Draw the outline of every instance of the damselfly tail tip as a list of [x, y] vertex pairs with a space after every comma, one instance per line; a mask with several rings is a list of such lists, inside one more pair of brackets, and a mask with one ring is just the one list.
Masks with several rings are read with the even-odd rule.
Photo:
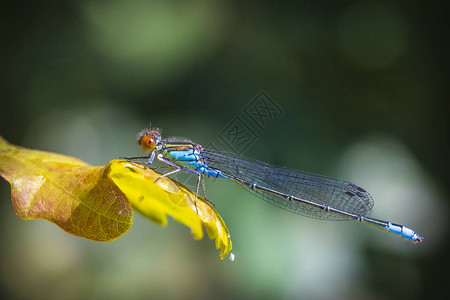
[[412, 242], [417, 243], [421, 243], [422, 242], [424, 238], [421, 236], [417, 235], [414, 241]]

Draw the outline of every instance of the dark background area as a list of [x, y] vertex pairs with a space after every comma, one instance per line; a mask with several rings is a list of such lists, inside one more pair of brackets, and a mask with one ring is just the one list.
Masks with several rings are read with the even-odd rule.
[[[0, 279], [1, 291], [10, 299], [155, 298], [361, 299], [418, 299], [442, 296], [449, 284], [448, 194], [449, 180], [447, 102], [448, 69], [447, 16], [442, 8], [429, 2], [409, 1], [290, 1], [278, 2], [166, 1], [5, 1], [0, 4], [0, 81], [1, 93], [0, 134], [12, 144], [71, 155], [99, 166], [121, 156], [140, 155], [135, 140], [136, 133], [150, 124], [162, 128], [164, 136], [185, 136], [203, 145], [211, 144], [229, 150], [223, 134], [238, 121], [244, 123], [253, 140], [237, 150], [246, 155], [274, 164], [311, 171], [349, 180], [367, 188], [375, 199], [374, 217], [404, 224], [426, 237], [422, 244], [414, 245], [355, 222], [324, 222], [293, 215], [266, 204], [230, 183], [210, 182], [207, 187], [208, 194], [231, 231], [236, 262], [220, 261], [211, 240], [193, 241], [187, 229], [171, 220], [167, 228], [160, 228], [136, 214], [133, 228], [117, 241], [103, 244], [72, 237], [45, 220], [26, 222], [16, 217], [10, 203], [10, 186], [4, 181], [0, 184], [2, 237]], [[263, 126], [258, 126], [247, 112], [266, 102], [280, 109], [276, 115], [265, 114]]]

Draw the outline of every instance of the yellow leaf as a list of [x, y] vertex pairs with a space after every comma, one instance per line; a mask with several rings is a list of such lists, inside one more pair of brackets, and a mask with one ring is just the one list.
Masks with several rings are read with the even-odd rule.
[[216, 248], [221, 250], [220, 259], [225, 258], [231, 249], [232, 245], [229, 233], [225, 223], [210, 203], [200, 196], [197, 197], [197, 203], [198, 213], [197, 215], [195, 204], [196, 195], [179, 183], [173, 181], [167, 177], [163, 177], [155, 182], [155, 180], [162, 175], [142, 165], [122, 160], [115, 160], [111, 162], [111, 178], [121, 189], [128, 197], [134, 208], [153, 221], [163, 226], [167, 225], [167, 215], [169, 215], [179, 222], [189, 227], [195, 239], [201, 239], [203, 235], [202, 225], [204, 225], [209, 237], [216, 240]]
[[226, 258], [232, 246], [229, 233], [224, 222], [209, 202], [200, 197], [197, 199], [198, 215], [195, 206], [195, 195], [182, 185], [164, 177], [154, 183], [155, 179], [162, 175], [142, 165], [122, 160], [113, 160], [107, 166], [93, 167], [75, 158], [53, 153], [28, 149], [8, 144], [5, 140], [0, 137], [0, 175], [11, 183], [12, 205], [17, 215], [25, 220], [42, 218], [53, 222], [69, 233], [96, 241], [109, 241], [119, 237], [131, 227], [133, 214], [131, 204], [145, 216], [161, 225], [167, 225], [167, 214], [190, 228], [195, 239], [201, 239], [203, 235], [202, 224], [211, 239], [215, 239], [216, 248], [221, 250], [220, 259]]
[[28, 149], [8, 144], [4, 139], [0, 137], [0, 175], [11, 184], [12, 205], [17, 215], [25, 220], [42, 218], [51, 221], [69, 233], [95, 241], [110, 241], [119, 237], [131, 227], [133, 214], [129, 201], [125, 195], [109, 178], [110, 166], [98, 167], [91, 166], [80, 160], [68, 156], [47, 152]]

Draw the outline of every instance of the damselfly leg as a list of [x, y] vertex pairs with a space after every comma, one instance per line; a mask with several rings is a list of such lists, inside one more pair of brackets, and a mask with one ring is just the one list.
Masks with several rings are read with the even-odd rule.
[[[165, 163], [170, 166], [176, 169], [177, 170], [172, 171], [161, 176], [157, 178], [154, 182], [155, 182], [162, 178], [170, 175], [180, 171], [181, 170], [189, 172], [198, 176], [197, 186], [196, 188], [195, 201], [194, 201], [196, 213], [198, 214], [197, 199], [199, 190], [200, 182], [203, 178], [201, 173], [197, 171], [190, 169], [181, 167], [167, 160], [160, 153], [157, 157], [160, 161]], [[205, 196], [206, 198], [206, 193]]]

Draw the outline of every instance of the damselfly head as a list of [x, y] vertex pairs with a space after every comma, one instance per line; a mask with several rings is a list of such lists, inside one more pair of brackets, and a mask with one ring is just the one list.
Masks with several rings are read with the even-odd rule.
[[160, 133], [158, 129], [154, 130], [148, 129], [143, 129], [137, 136], [137, 143], [142, 147], [142, 151], [150, 151], [154, 149], [161, 144], [161, 137]]

